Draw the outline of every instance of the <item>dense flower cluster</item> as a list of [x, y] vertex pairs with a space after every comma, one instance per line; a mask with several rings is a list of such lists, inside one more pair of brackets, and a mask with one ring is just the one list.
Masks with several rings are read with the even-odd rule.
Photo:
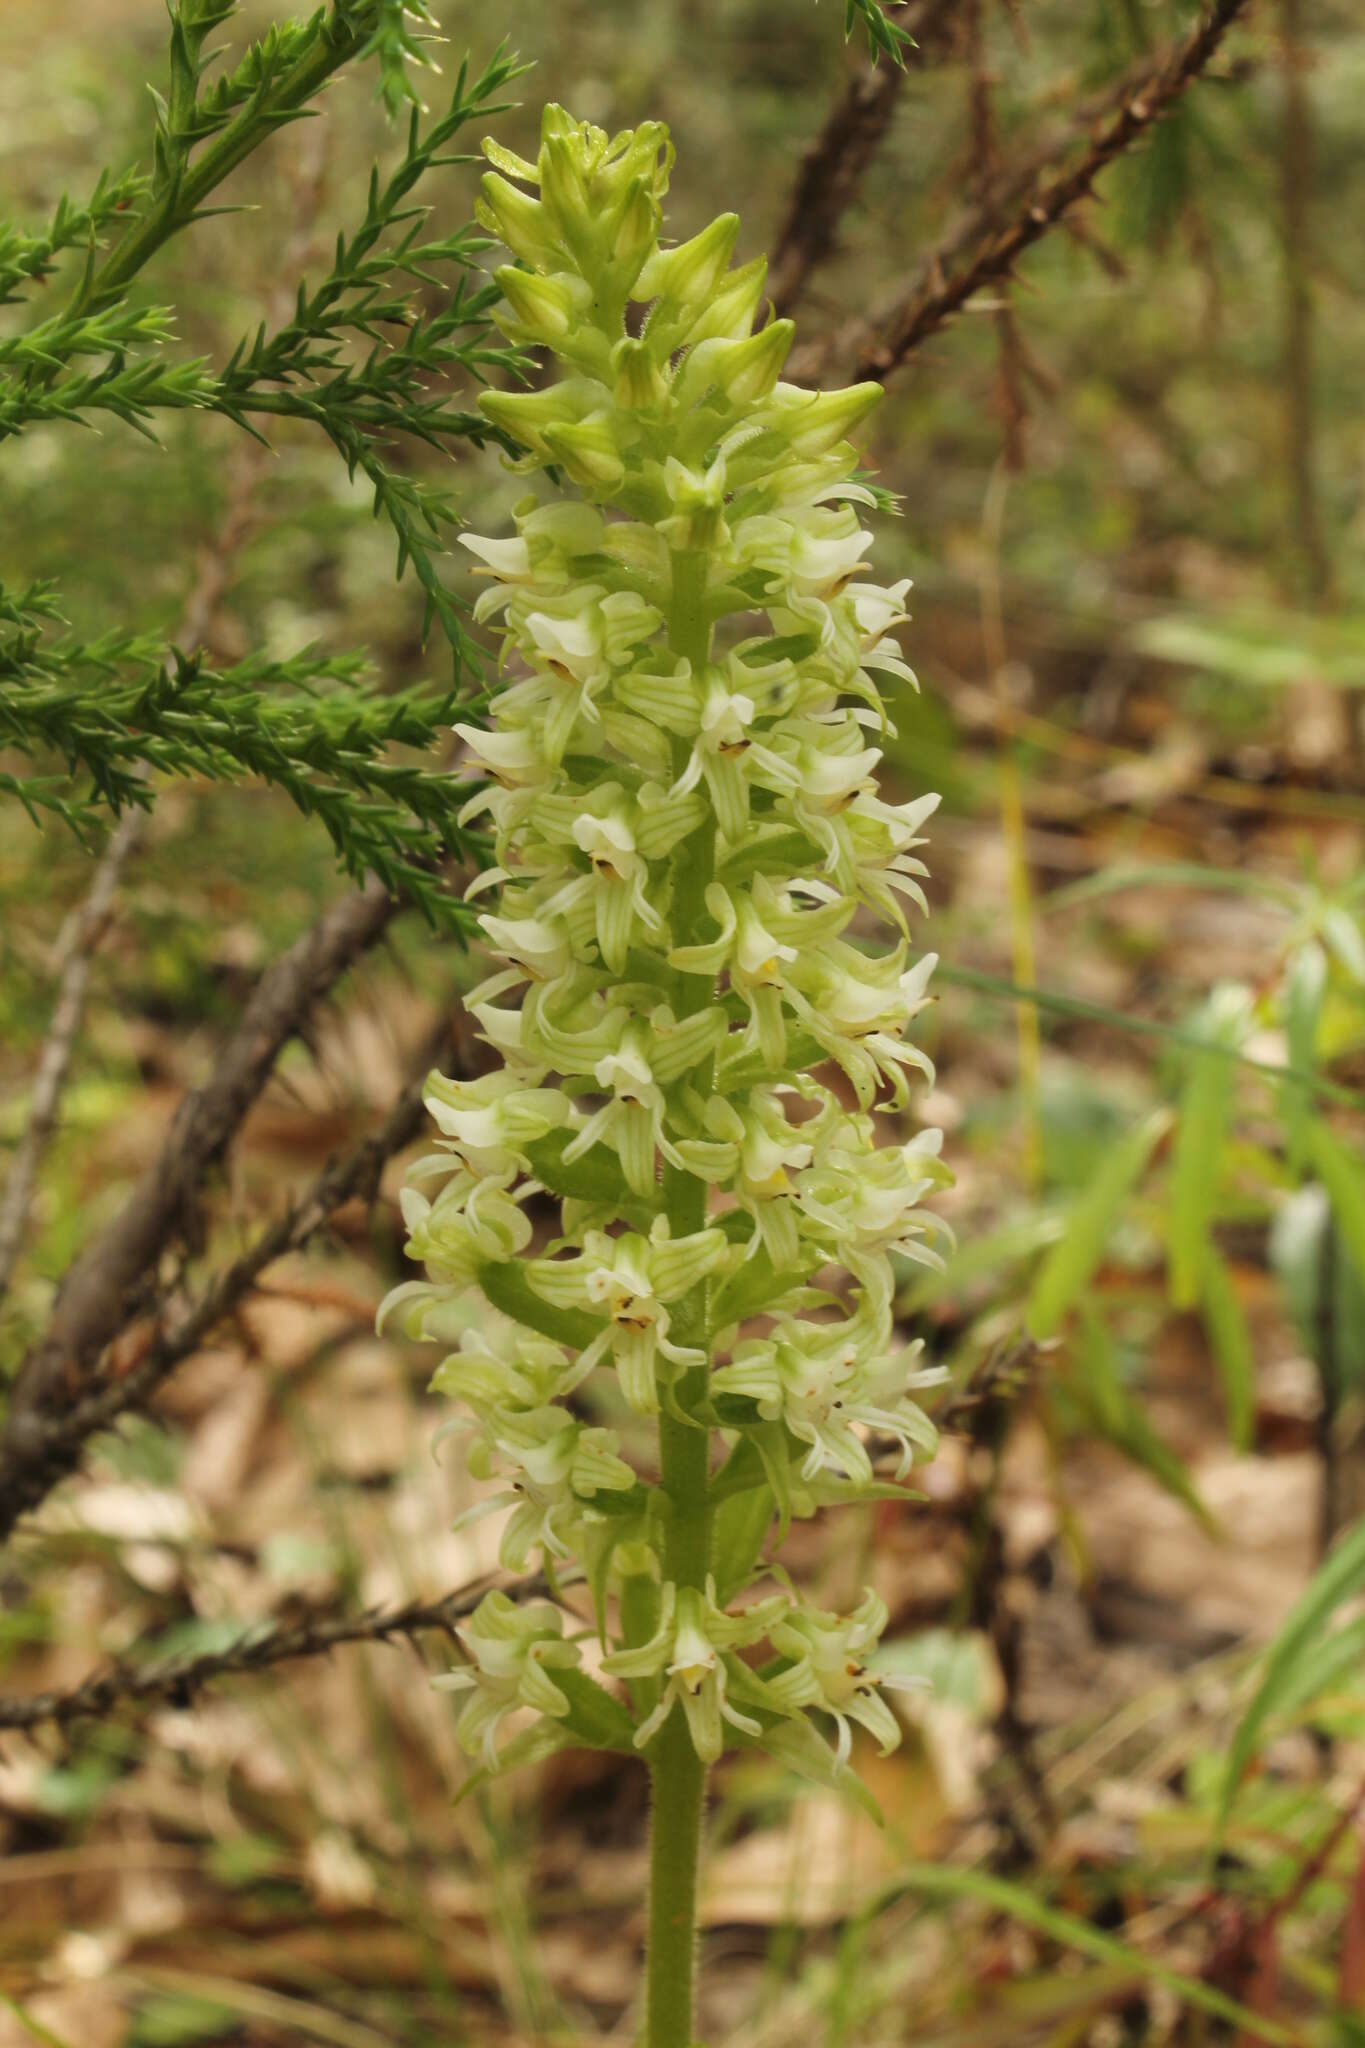
[[[501, 621], [507, 679], [487, 729], [458, 728], [488, 779], [464, 815], [488, 815], [497, 861], [475, 886], [497, 893], [481, 921], [497, 965], [470, 1005], [503, 1066], [477, 1082], [431, 1078], [428, 1102], [441, 1138], [405, 1193], [410, 1252], [429, 1276], [395, 1289], [384, 1312], [410, 1334], [458, 1342], [435, 1379], [467, 1415], [472, 1471], [504, 1483], [506, 1568], [575, 1561], [587, 1571], [608, 1649], [601, 1669], [631, 1683], [630, 1741], [646, 1750], [677, 1702], [703, 1760], [734, 1738], [841, 1765], [856, 1721], [888, 1747], [898, 1736], [872, 1660], [886, 1612], [871, 1594], [850, 1618], [812, 1610], [785, 1587], [744, 1605], [772, 1520], [875, 1492], [872, 1437], [899, 1445], [898, 1479], [935, 1445], [933, 1427], [909, 1395], [935, 1377], [893, 1339], [893, 1257], [934, 1262], [934, 1219], [917, 1206], [939, 1179], [937, 1132], [879, 1146], [875, 1112], [901, 1109], [929, 1063], [909, 1037], [933, 961], [910, 956], [905, 907], [921, 905], [920, 832], [936, 798], [894, 806], [877, 795], [882, 675], [913, 682], [895, 640], [908, 586], [870, 581], [860, 510], [874, 504], [846, 435], [880, 396], [874, 384], [817, 394], [780, 382], [792, 325], [760, 315], [765, 265], [730, 266], [739, 222], [729, 214], [677, 247], [658, 241], [672, 147], [657, 123], [612, 139], [550, 107], [535, 165], [490, 144], [481, 216], [518, 260], [499, 272], [507, 337], [551, 349], [568, 373], [547, 388], [481, 400], [556, 483], [556, 496], [518, 505], [514, 538], [463, 537], [487, 582], [475, 616]], [[493, 1766], [503, 1720], [518, 1707], [543, 1716], [539, 1737], [606, 1741], [560, 1611], [492, 1594], [465, 1628], [463, 1739]], [[655, 1420], [659, 1481], [638, 1479], [616, 1430], [584, 1421], [566, 1399], [600, 1368], [613, 1371], [625, 1410]], [[534, 1255], [527, 1197], [547, 1191], [561, 1202], [562, 1237]], [[816, 1742], [812, 1711], [838, 1736], [836, 1751]], [[878, 919], [896, 932], [879, 950], [866, 935]], [[698, 1467], [696, 1441], [726, 1450]], [[766, 1640], [766, 1662], [738, 1654]]]

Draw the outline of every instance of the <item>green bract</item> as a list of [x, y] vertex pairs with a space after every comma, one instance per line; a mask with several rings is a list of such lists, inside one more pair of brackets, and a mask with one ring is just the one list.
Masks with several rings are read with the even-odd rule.
[[[882, 674], [913, 681], [894, 640], [908, 583], [883, 588], [867, 576], [861, 508], [874, 504], [845, 435], [879, 398], [876, 385], [815, 394], [778, 381], [793, 333], [785, 320], [758, 326], [765, 265], [730, 268], [738, 222], [727, 215], [679, 247], [658, 242], [672, 146], [657, 123], [612, 139], [550, 107], [535, 166], [491, 144], [479, 217], [519, 259], [499, 272], [503, 332], [554, 352], [567, 374], [544, 390], [485, 395], [482, 410], [527, 449], [522, 468], [552, 471], [551, 495], [519, 504], [512, 538], [463, 537], [488, 582], [475, 616], [501, 621], [506, 674], [488, 730], [457, 728], [488, 778], [461, 817], [488, 815], [498, 862], [475, 886], [497, 896], [480, 921], [498, 965], [470, 1002], [502, 1070], [472, 1083], [432, 1076], [427, 1103], [442, 1136], [405, 1196], [410, 1251], [429, 1276], [396, 1289], [384, 1309], [412, 1335], [459, 1341], [435, 1382], [464, 1406], [474, 1473], [506, 1482], [505, 1566], [579, 1564], [592, 1585], [608, 1675], [630, 1682], [629, 1717], [576, 1663], [565, 1614], [491, 1595], [467, 1626], [461, 1737], [488, 1766], [565, 1741], [635, 1744], [657, 1765], [672, 1723], [705, 1764], [737, 1740], [836, 1775], [858, 1721], [889, 1747], [899, 1735], [872, 1662], [886, 1611], [872, 1594], [846, 1619], [807, 1608], [761, 1561], [773, 1522], [878, 1491], [876, 1440], [894, 1439], [896, 1477], [934, 1449], [934, 1429], [909, 1394], [937, 1377], [894, 1341], [892, 1255], [934, 1263], [936, 1223], [917, 1206], [939, 1180], [938, 1133], [878, 1145], [875, 1112], [901, 1109], [929, 1062], [908, 1038], [933, 962], [910, 957], [905, 908], [921, 905], [920, 830], [936, 798], [895, 806], [877, 796]], [[616, 1374], [619, 1413], [652, 1419], [658, 1470], [637, 1479], [617, 1431], [586, 1424], [564, 1404], [594, 1372]], [[561, 1202], [561, 1236], [537, 1252], [526, 1201], [545, 1190]], [[535, 1738], [497, 1747], [514, 1708]]]

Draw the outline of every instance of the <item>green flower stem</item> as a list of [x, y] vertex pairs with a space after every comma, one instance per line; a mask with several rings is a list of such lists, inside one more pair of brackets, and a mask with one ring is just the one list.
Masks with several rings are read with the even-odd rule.
[[[676, 1705], [653, 1745], [650, 1765], [653, 1791], [647, 1953], [646, 2048], [690, 2048], [693, 2032], [697, 1894], [707, 1768], [697, 1755], [681, 1706]], [[659, 1425], [660, 1475], [670, 1510], [663, 1541], [666, 1576], [679, 1586], [704, 1587], [711, 1564], [711, 1508], [709, 1500], [709, 1430], [661, 1413]], [[673, 598], [669, 622], [669, 645], [700, 673], [710, 654], [710, 623], [704, 608], [707, 562], [704, 551], [673, 555]], [[696, 940], [714, 864], [715, 821], [709, 816], [695, 835], [680, 846], [675, 873], [675, 925], [680, 945]], [[706, 1186], [694, 1176], [666, 1167], [664, 1178], [666, 1212], [674, 1238], [703, 1229], [706, 1219]], [[676, 1326], [681, 1343], [702, 1341], [708, 1322], [708, 1285], [703, 1281], [679, 1306]], [[674, 1004], [679, 1017], [696, 1012], [712, 999], [714, 987], [699, 975], [680, 975]], [[677, 1388], [678, 1408], [690, 1414], [707, 1393], [707, 1367], [685, 1373]]]
[[696, 1903], [706, 1771], [695, 1751], [681, 1708], [676, 1706], [655, 1742], [652, 1769], [653, 1792], [648, 1933], [645, 2048], [692, 2048], [696, 1929]]

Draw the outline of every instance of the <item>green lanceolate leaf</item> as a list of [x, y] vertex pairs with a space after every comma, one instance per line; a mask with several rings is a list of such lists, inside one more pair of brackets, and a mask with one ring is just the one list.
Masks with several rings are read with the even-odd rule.
[[1224, 1051], [1236, 1046], [1247, 1012], [1240, 990], [1221, 990], [1215, 995], [1200, 1033], [1225, 1050], [1200, 1053], [1193, 1059], [1182, 1094], [1173, 1157], [1168, 1227], [1170, 1297], [1176, 1308], [1187, 1309], [1197, 1306], [1210, 1247], [1210, 1231], [1222, 1169], [1233, 1100], [1232, 1070]]
[[569, 1701], [570, 1710], [563, 1723], [576, 1739], [590, 1747], [630, 1754], [634, 1753], [635, 1724], [625, 1707], [594, 1680], [578, 1670], [556, 1671], [555, 1684]]
[[586, 1349], [602, 1332], [604, 1325], [601, 1320], [578, 1310], [556, 1307], [545, 1301], [534, 1291], [520, 1267], [510, 1262], [490, 1263], [479, 1269], [478, 1283], [488, 1300], [505, 1314], [541, 1335], [578, 1350]]
[[[1323, 950], [1315, 941], [1298, 948], [1289, 967], [1285, 993], [1285, 1024], [1289, 1067], [1297, 1074], [1312, 1074], [1316, 1068], [1318, 1032], [1327, 980], [1327, 962]], [[1288, 1165], [1293, 1173], [1302, 1172], [1307, 1155], [1312, 1106], [1310, 1089], [1298, 1080], [1286, 1081], [1282, 1091], [1282, 1112], [1286, 1128]]]
[[1309, 1157], [1328, 1194], [1342, 1243], [1360, 1278], [1365, 1282], [1365, 1172], [1358, 1155], [1353, 1156], [1322, 1121], [1314, 1121], [1307, 1136]]
[[1088, 1286], [1107, 1249], [1122, 1206], [1172, 1124], [1171, 1112], [1163, 1108], [1152, 1113], [1120, 1142], [1106, 1151], [1091, 1182], [1071, 1207], [1064, 1234], [1046, 1255], [1030, 1294], [1026, 1311], [1027, 1328], [1036, 1339], [1045, 1340], [1056, 1335]]
[[750, 1258], [717, 1290], [711, 1305], [712, 1332], [719, 1332], [752, 1316], [765, 1312], [807, 1281], [810, 1268], [775, 1271], [767, 1251], [761, 1248]]
[[1111, 1335], [1099, 1316], [1083, 1306], [1083, 1326], [1079, 1373], [1068, 1381], [1069, 1388], [1094, 1427], [1136, 1464], [1144, 1468], [1168, 1493], [1189, 1509], [1206, 1529], [1214, 1530], [1214, 1520], [1197, 1490], [1185, 1462], [1153, 1426], [1141, 1403], [1122, 1382]]
[[945, 1902], [970, 1901], [1029, 1927], [1068, 1950], [1106, 1964], [1122, 1964], [1135, 1970], [1144, 1980], [1163, 1986], [1184, 2004], [1239, 2028], [1243, 2037], [1267, 2043], [1269, 2048], [1293, 2048], [1297, 2038], [1287, 2027], [1255, 2013], [1204, 1982], [1176, 1971], [1156, 1957], [1076, 1916], [1056, 1908], [1024, 1886], [979, 1870], [954, 1868], [946, 1864], [909, 1863], [897, 1872], [892, 1895], [910, 1894]]
[[600, 1147], [572, 1162], [564, 1162], [562, 1153], [575, 1134], [570, 1131], [553, 1131], [525, 1148], [533, 1176], [556, 1196], [606, 1206], [647, 1229], [658, 1209], [630, 1195], [615, 1156]]
[[1268, 1723], [1293, 1700], [1303, 1665], [1339, 1607], [1365, 1589], [1365, 1525], [1364, 1521], [1346, 1532], [1323, 1564], [1267, 1652], [1256, 1692], [1237, 1726], [1230, 1745], [1216, 1809], [1218, 1830], [1225, 1828], [1238, 1787], [1257, 1750]]

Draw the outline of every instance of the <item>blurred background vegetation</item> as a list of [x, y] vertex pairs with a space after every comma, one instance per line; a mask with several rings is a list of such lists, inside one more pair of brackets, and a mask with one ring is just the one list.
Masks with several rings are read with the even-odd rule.
[[[944, 1276], [905, 1275], [904, 1320], [954, 1372], [948, 1428], [922, 1504], [806, 1536], [790, 1567], [835, 1600], [873, 1575], [906, 1663], [935, 1681], [902, 1752], [867, 1764], [887, 1831], [747, 1760], [720, 1774], [705, 1914], [712, 2043], [1093, 2043], [1365, 2040], [1365, 1635], [1351, 1603], [1365, 1579], [1352, 1531], [1365, 1501], [1365, 132], [1365, 23], [1351, 0], [1258, 0], [1158, 123], [1039, 244], [891, 369], [869, 456], [902, 513], [880, 527], [878, 569], [916, 583], [906, 644], [923, 687], [893, 706], [892, 782], [945, 797], [932, 831], [929, 940], [944, 961], [929, 1032], [959, 1250]], [[563, 1760], [455, 1805], [464, 1767], [428, 1672], [450, 1662], [438, 1628], [263, 1672], [147, 1689], [98, 1715], [5, 1713], [113, 1666], [146, 1676], [293, 1625], [452, 1594], [494, 1562], [489, 1523], [450, 1533], [471, 1482], [433, 1457], [424, 1361], [372, 1336], [373, 1308], [401, 1268], [391, 1156], [378, 1203], [353, 1200], [205, 1331], [147, 1414], [106, 1436], [10, 1544], [0, 1633], [0, 2042], [95, 2048], [314, 2041], [350, 2048], [631, 2039], [642, 1873], [642, 1774], [612, 1758]], [[670, 229], [680, 237], [735, 205], [743, 258], [766, 251], [812, 378], [846, 381], [896, 319], [1004, 228], [1200, 16], [1183, 0], [920, 0], [903, 77], [807, 0], [582, 0], [489, 11], [441, 1], [444, 77], [506, 36], [533, 65], [496, 133], [531, 154], [544, 98], [613, 129], [660, 116], [678, 144]], [[155, 444], [113, 419], [40, 425], [0, 447], [6, 584], [57, 575], [73, 630], [192, 638], [217, 664], [363, 650], [386, 697], [451, 671], [368, 490], [306, 424], [280, 420], [265, 453], [219, 416], [159, 418]], [[165, 787], [95, 924], [82, 1023], [0, 1316], [0, 1355], [11, 1372], [47, 1327], [58, 1282], [158, 1156], [180, 1099], [212, 1073], [261, 973], [348, 890], [326, 831], [271, 786], [193, 776]], [[197, 1287], [385, 1116], [478, 962], [413, 911], [396, 917], [289, 1044], [158, 1285]], [[401, 153], [367, 69], [355, 68], [225, 188], [238, 212], [198, 224], [155, 259], [154, 293], [177, 310], [174, 353], [219, 365], [363, 215], [370, 165]], [[154, 0], [90, 0], [80, 13], [6, 0], [0, 92], [0, 213], [35, 222], [107, 164], [144, 160], [167, 23]], [[92, 848], [0, 802], [0, 1145], [22, 1148], [67, 943], [91, 885]], [[394, 464], [496, 532], [521, 489], [491, 450], [401, 447]], [[468, 219], [477, 171], [455, 165], [423, 183], [438, 234]], [[121, 1324], [105, 1376], [137, 1370], [152, 1293]], [[225, 35], [234, 48], [274, 14], [253, 0]]]

